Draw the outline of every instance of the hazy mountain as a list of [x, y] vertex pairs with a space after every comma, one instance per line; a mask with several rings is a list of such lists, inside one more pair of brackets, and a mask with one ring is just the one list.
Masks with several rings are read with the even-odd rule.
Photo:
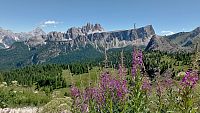
[[42, 29], [38, 28], [37, 28], [32, 31], [25, 33], [27, 32], [15, 33], [10, 30], [6, 30], [2, 28], [0, 28], [0, 49], [2, 49], [9, 48], [14, 42], [18, 42], [25, 41], [31, 38], [31, 37], [43, 35], [47, 35], [46, 34]]
[[15, 41], [19, 40], [19, 39], [16, 35], [16, 34], [9, 30], [5, 30], [2, 28], [0, 28], [0, 43], [2, 48], [6, 48], [13, 44]]
[[178, 44], [182, 46], [192, 46], [199, 40], [200, 36], [200, 27], [197, 27], [197, 28], [193, 30], [190, 32], [183, 32], [177, 33], [173, 35], [168, 36], [164, 37], [170, 39], [170, 41], [176, 44]]

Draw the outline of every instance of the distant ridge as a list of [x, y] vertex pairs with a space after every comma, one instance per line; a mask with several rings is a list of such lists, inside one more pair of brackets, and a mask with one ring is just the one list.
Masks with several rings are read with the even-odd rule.
[[156, 36], [152, 37], [152, 38], [147, 46], [145, 50], [149, 51], [150, 50], [169, 51], [167, 52], [182, 52], [180, 51], [187, 52], [193, 52], [194, 50], [195, 45], [198, 43], [200, 43], [200, 27], [198, 27], [190, 32], [180, 32], [172, 35], [166, 36]]

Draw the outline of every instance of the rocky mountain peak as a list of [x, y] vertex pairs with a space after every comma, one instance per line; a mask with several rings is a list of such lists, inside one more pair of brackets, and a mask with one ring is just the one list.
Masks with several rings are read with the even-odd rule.
[[200, 27], [198, 27], [193, 31], [197, 31], [200, 32]]
[[191, 34], [192, 36], [196, 36], [196, 35], [200, 34], [200, 27], [198, 27], [192, 31]]
[[38, 27], [33, 30], [27, 33], [30, 34], [32, 34], [30, 35], [35, 36], [46, 35], [46, 33], [39, 27]]
[[85, 36], [92, 33], [100, 32], [104, 31], [103, 26], [102, 28], [100, 24], [95, 24], [95, 25], [88, 23], [86, 25], [81, 27], [82, 28], [78, 27], [79, 28], [73, 27], [68, 29], [66, 33], [66, 39], [71, 39], [69, 38], [74, 39], [80, 36]]
[[[98, 31], [104, 31], [104, 28], [101, 26], [102, 25], [97, 23], [95, 24], [94, 25], [89, 23], [86, 25], [86, 28], [90, 28], [86, 30], [88, 31], [86, 32], [93, 31], [91, 32]], [[83, 28], [84, 28], [84, 27], [83, 26]]]
[[149, 50], [153, 50], [157, 48], [160, 44], [161, 42], [160, 37], [156, 36], [158, 35], [153, 35], [148, 44], [146, 48], [147, 52]]
[[94, 27], [94, 29], [100, 31], [104, 31], [104, 28], [100, 25], [102, 24], [95, 24]]
[[88, 34], [97, 32], [101, 32], [104, 31], [103, 27], [99, 24], [95, 24], [95, 25], [88, 23], [84, 26], [82, 26], [81, 30], [83, 34]]
[[147, 45], [145, 50], [147, 51], [152, 50], [157, 50], [169, 52], [174, 51], [178, 51], [179, 49], [177, 45], [171, 43], [166, 39], [157, 35], [153, 35], [148, 44], [149, 45]]
[[149, 33], [150, 34], [155, 34], [155, 32], [152, 25], [148, 25], [144, 27], [145, 31]]

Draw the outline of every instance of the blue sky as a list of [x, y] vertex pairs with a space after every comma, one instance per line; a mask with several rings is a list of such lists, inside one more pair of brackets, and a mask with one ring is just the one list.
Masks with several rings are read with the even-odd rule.
[[76, 27], [85, 25], [87, 22], [94, 23], [99, 23], [108, 31], [112, 30], [127, 29], [133, 28], [135, 22], [137, 27], [146, 26], [144, 25], [152, 24], [157, 34], [161, 34], [164, 32], [169, 32], [189, 31], [199, 26], [200, 26], [200, 0], [0, 0], [0, 27], [13, 30], [14, 32], [18, 32], [22, 31], [25, 32], [30, 31], [38, 26], [42, 27], [46, 32], [55, 31], [53, 30], [65, 32], [69, 27]]

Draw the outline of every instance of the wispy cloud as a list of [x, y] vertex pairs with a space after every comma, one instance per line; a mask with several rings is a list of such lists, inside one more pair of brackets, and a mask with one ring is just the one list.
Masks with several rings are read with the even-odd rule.
[[54, 25], [59, 23], [59, 22], [52, 20], [47, 20], [49, 21], [45, 21], [44, 24], [47, 25], [52, 25], [53, 24]]
[[49, 20], [41, 22], [39, 26], [44, 28], [45, 27], [57, 27], [55, 26], [64, 22], [61, 22], [53, 20]]
[[171, 31], [161, 31], [161, 35], [171, 35], [175, 33]]

